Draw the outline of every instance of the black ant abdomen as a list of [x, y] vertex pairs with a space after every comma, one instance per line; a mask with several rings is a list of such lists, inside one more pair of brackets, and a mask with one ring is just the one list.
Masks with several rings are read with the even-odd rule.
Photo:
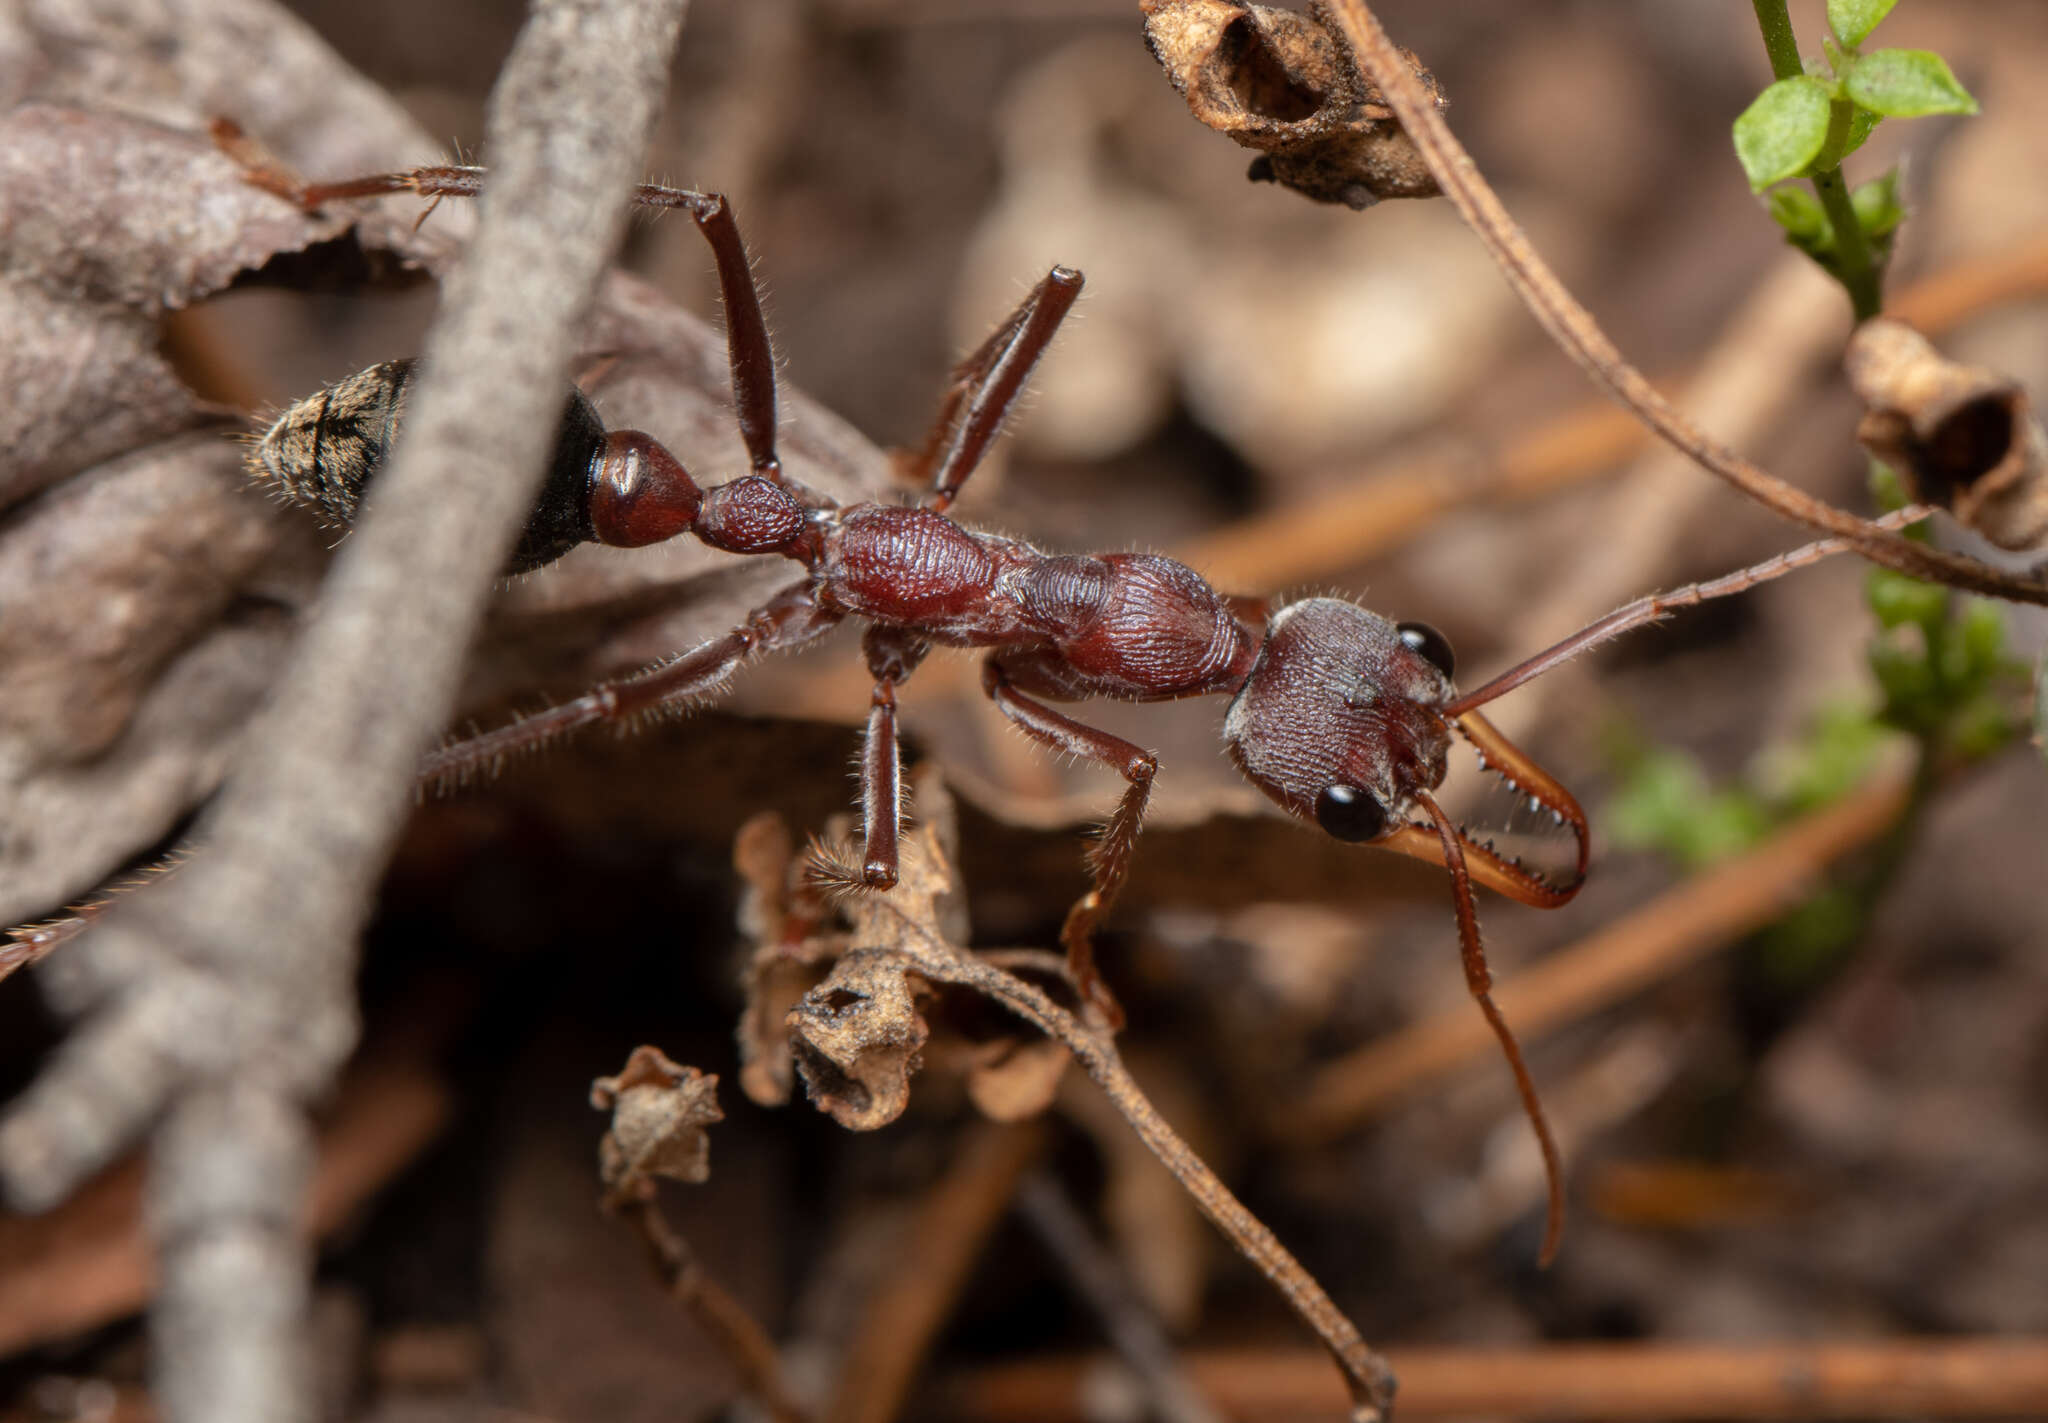
[[[282, 413], [256, 443], [247, 463], [257, 479], [289, 500], [311, 510], [328, 526], [345, 529], [355, 524], [362, 496], [385, 462], [404, 420], [418, 359], [383, 362], [349, 376], [293, 404]], [[592, 474], [607, 434], [594, 406], [579, 389], [569, 388], [545, 483], [504, 571], [508, 575], [527, 573], [550, 563], [580, 543], [596, 539], [589, 508]]]

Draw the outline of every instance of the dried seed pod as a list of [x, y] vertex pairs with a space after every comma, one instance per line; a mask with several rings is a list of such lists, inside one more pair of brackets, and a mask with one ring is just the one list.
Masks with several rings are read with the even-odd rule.
[[612, 1111], [612, 1124], [600, 1144], [600, 1170], [608, 1190], [628, 1193], [651, 1188], [653, 1177], [666, 1177], [692, 1184], [708, 1179], [708, 1138], [703, 1128], [724, 1118], [715, 1098], [719, 1078], [673, 1062], [655, 1047], [637, 1046], [620, 1075], [595, 1079], [590, 1093], [593, 1108]]
[[841, 957], [828, 977], [791, 1009], [787, 1018], [797, 1065], [814, 1105], [851, 1130], [874, 1130], [895, 1121], [908, 1104], [910, 1077], [918, 1070], [929, 1031], [916, 1000], [925, 986], [903, 955], [884, 950], [861, 949]]
[[[1148, 46], [1200, 122], [1263, 154], [1251, 165], [1250, 178], [1278, 182], [1314, 199], [1362, 209], [1384, 198], [1435, 196], [1440, 190], [1418, 151], [1363, 72], [1341, 27], [1329, 22], [1323, 5], [1312, 4], [1309, 14], [1227, 0], [1143, 0]], [[1411, 54], [1407, 55], [1440, 108], [1445, 101], [1434, 79]]]
[[2021, 550], [2039, 547], [2048, 537], [2048, 442], [2019, 383], [1995, 371], [1950, 361], [1910, 326], [1888, 317], [1865, 322], [1849, 343], [1845, 365], [1851, 385], [1868, 408], [1856, 434], [1868, 451], [1899, 471], [1915, 500], [1947, 506], [1958, 520], [2004, 549]]

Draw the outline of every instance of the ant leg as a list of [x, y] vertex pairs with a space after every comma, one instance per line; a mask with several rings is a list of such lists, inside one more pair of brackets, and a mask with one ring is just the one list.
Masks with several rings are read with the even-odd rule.
[[1083, 275], [1069, 267], [1055, 266], [980, 347], [953, 369], [943, 404], [923, 447], [908, 465], [911, 480], [931, 485], [925, 507], [944, 513], [975, 468], [1000, 429], [1030, 373], [1082, 289]]
[[1135, 842], [1157, 768], [1157, 759], [1149, 752], [1118, 737], [1076, 721], [1014, 690], [995, 656], [983, 663], [983, 690], [1003, 713], [1029, 737], [1059, 752], [1086, 758], [1117, 770], [1130, 783], [1088, 858], [1094, 882], [1069, 912], [1061, 934], [1070, 969], [1080, 989], [1102, 1006], [1115, 1025], [1121, 1026], [1122, 1015], [1094, 967], [1092, 935], [1127, 877]]
[[929, 643], [899, 629], [870, 624], [863, 634], [863, 651], [869, 669], [876, 679], [865, 737], [861, 773], [864, 843], [863, 884], [876, 889], [891, 889], [898, 880], [901, 813], [900, 752], [897, 735], [895, 688], [905, 680], [927, 654]]
[[[1641, 626], [1660, 620], [1677, 610], [1744, 591], [1852, 548], [1849, 541], [1839, 538], [1826, 538], [1809, 543], [1738, 571], [1661, 594], [1650, 595], [1623, 606], [1441, 708], [1445, 718], [1454, 720], [1585, 652]], [[1896, 529], [1920, 521], [1935, 512], [1928, 506], [1915, 504], [1870, 521], [1879, 528]]]
[[[645, 184], [637, 186], [631, 199], [636, 205], [689, 211], [712, 249], [720, 283], [737, 418], [754, 473], [781, 483], [782, 471], [775, 443], [778, 420], [774, 360], [758, 293], [729, 203], [719, 194]], [[216, 119], [211, 129], [217, 146], [242, 165], [246, 180], [310, 212], [331, 201], [409, 192], [434, 201], [447, 197], [475, 198], [482, 192], [488, 169], [466, 165], [432, 165], [325, 183], [308, 182], [278, 161], [230, 120]]]
[[1483, 946], [1461, 839], [1455, 826], [1432, 796], [1422, 791], [1416, 798], [1433, 820], [1441, 843], [1445, 864], [1452, 876], [1455, 911], [1460, 935], [1462, 960], [1469, 991], [1499, 1042], [1511, 1068], [1526, 1116], [1534, 1130], [1545, 1166], [1548, 1189], [1545, 1235], [1538, 1262], [1547, 1266], [1555, 1256], [1561, 1240], [1565, 1206], [1562, 1159], [1517, 1042], [1491, 994], [1492, 981]]
[[782, 470], [775, 443], [778, 424], [775, 363], [758, 292], [729, 202], [723, 195], [647, 184], [637, 186], [633, 200], [639, 206], [688, 210], [712, 249], [721, 289], [737, 418], [754, 473], [781, 483]]
[[818, 607], [808, 578], [781, 591], [730, 632], [642, 672], [603, 683], [579, 697], [498, 728], [439, 747], [423, 757], [415, 784], [424, 789], [463, 783], [481, 768], [495, 769], [507, 756], [534, 750], [567, 733], [600, 722], [627, 722], [646, 713], [673, 709], [717, 690], [738, 667], [755, 655], [798, 647], [833, 627], [843, 615]]

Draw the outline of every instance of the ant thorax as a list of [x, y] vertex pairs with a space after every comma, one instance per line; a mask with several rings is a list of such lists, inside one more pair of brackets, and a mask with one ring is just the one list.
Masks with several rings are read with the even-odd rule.
[[1440, 635], [1420, 624], [1399, 624], [1346, 601], [1317, 597], [1285, 606], [1271, 618], [1257, 662], [1226, 714], [1223, 732], [1230, 754], [1247, 778], [1287, 810], [1346, 840], [1374, 840], [1407, 822], [1416, 792], [1437, 788], [1446, 776], [1450, 728], [1438, 709], [1452, 695], [1450, 648]]

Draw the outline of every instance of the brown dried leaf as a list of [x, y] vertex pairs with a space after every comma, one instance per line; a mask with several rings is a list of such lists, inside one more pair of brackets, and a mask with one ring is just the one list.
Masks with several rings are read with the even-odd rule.
[[590, 1097], [592, 1107], [612, 1112], [612, 1122], [600, 1144], [600, 1171], [609, 1192], [636, 1193], [650, 1188], [656, 1176], [697, 1184], [709, 1179], [708, 1140], [704, 1127], [724, 1119], [716, 1100], [717, 1077], [671, 1061], [657, 1048], [644, 1045], [635, 1048], [620, 1075], [593, 1080]]
[[1864, 322], [1850, 342], [1845, 364], [1851, 384], [1868, 408], [1857, 430], [1858, 438], [1872, 454], [1901, 472], [1915, 501], [1947, 506], [1958, 520], [2004, 549], [2034, 549], [2048, 539], [2048, 438], [2032, 415], [2027, 393], [2016, 381], [1997, 372], [1948, 360], [1912, 327], [1889, 317]]
[[930, 1033], [917, 1001], [928, 990], [904, 956], [885, 949], [857, 949], [840, 958], [824, 981], [806, 995], [787, 1016], [796, 1063], [813, 1103], [849, 1130], [873, 1130], [895, 1121], [908, 1104], [910, 1077], [921, 1067], [921, 1051]]
[[[1308, 14], [1226, 0], [1144, 0], [1147, 44], [1198, 120], [1263, 155], [1249, 169], [1253, 180], [1278, 182], [1316, 200], [1362, 209], [1385, 198], [1434, 196], [1440, 191], [1421, 156], [1363, 72], [1341, 27], [1328, 23], [1324, 6], [1313, 4]], [[1409, 59], [1441, 107], [1445, 101], [1433, 78], [1410, 53]]]

